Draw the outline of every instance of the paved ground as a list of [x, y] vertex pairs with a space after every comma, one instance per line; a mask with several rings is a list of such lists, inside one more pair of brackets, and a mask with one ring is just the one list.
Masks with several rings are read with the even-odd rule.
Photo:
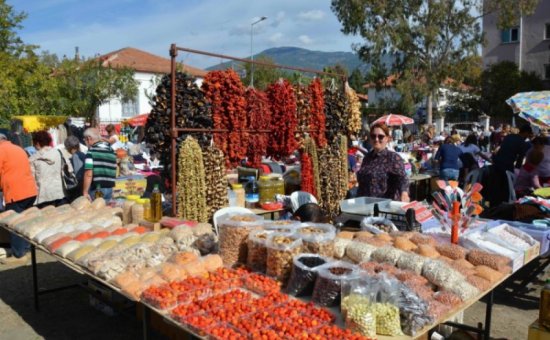
[[[142, 335], [141, 323], [137, 320], [135, 310], [131, 308], [124, 313], [114, 316], [108, 316], [90, 306], [88, 293], [80, 288], [65, 290], [46, 295], [40, 297], [41, 312], [36, 312], [33, 307], [31, 266], [8, 267], [0, 265], [0, 340], [55, 339], [140, 339]], [[514, 340], [526, 339], [528, 327], [538, 316], [538, 298], [543, 279], [549, 277], [548, 273], [543, 273], [536, 282], [529, 285], [529, 290], [526, 295], [509, 293], [515, 282], [510, 281], [496, 293], [493, 312], [492, 337]], [[37, 252], [40, 263], [38, 267], [39, 283], [42, 288], [51, 288], [80, 282], [82, 277], [41, 252]], [[464, 321], [472, 325], [484, 320], [485, 304], [479, 301], [465, 312]], [[164, 339], [159, 334], [153, 334], [153, 339]]]

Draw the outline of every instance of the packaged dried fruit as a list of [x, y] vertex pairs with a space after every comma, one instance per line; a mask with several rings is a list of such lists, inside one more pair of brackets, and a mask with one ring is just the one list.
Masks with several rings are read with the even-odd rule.
[[263, 217], [252, 214], [229, 214], [221, 217], [218, 222], [219, 228], [219, 251], [225, 265], [232, 266], [238, 263], [246, 263], [247, 257], [247, 239], [251, 231], [262, 228]]
[[[267, 255], [267, 240], [268, 236], [274, 233], [274, 231], [264, 230], [254, 230], [249, 234], [247, 242], [248, 249], [247, 250], [247, 267], [254, 271], [265, 273], [266, 269]], [[292, 232], [288, 232], [289, 236]]]
[[323, 255], [324, 256], [332, 256], [334, 252], [335, 227], [329, 224], [311, 223], [304, 223], [296, 229], [297, 235], [302, 239], [304, 252]]
[[323, 256], [316, 254], [309, 254], [301, 254], [293, 258], [293, 265], [289, 281], [285, 291], [291, 295], [296, 296], [304, 294], [308, 295], [312, 292], [317, 276], [317, 269], [322, 265], [327, 263], [329, 259]]
[[278, 233], [270, 235], [267, 242], [267, 262], [266, 271], [267, 275], [273, 277], [278, 281], [285, 285], [288, 280], [289, 279], [292, 267], [292, 261], [293, 257], [301, 253], [302, 249], [302, 240], [296, 236]]

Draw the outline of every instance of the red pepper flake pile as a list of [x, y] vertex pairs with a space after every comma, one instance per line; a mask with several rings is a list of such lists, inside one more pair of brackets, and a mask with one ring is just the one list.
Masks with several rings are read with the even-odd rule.
[[245, 89], [237, 73], [230, 69], [222, 71], [214, 71], [210, 72], [205, 76], [202, 86], [206, 96], [212, 105], [212, 115], [215, 129], [227, 129], [229, 133], [215, 133], [214, 140], [216, 144], [222, 151], [226, 158], [226, 164], [236, 166], [240, 161], [246, 157], [248, 138], [248, 134], [242, 131], [247, 128], [246, 109]]
[[[265, 130], [271, 128], [271, 113], [269, 109], [269, 102], [265, 93], [253, 88], [246, 89], [246, 96], [247, 108], [246, 106], [247, 120], [250, 125], [250, 129], [257, 130]], [[257, 132], [250, 135], [247, 151], [247, 158], [252, 167], [256, 168], [261, 166], [262, 156], [265, 156], [268, 143], [268, 133], [262, 132]]]
[[324, 147], [328, 144], [325, 135], [326, 126], [325, 107], [325, 103], [322, 84], [319, 78], [315, 78], [309, 85], [309, 96], [310, 98], [309, 103], [311, 112], [309, 125], [310, 131], [310, 136], [315, 140], [317, 147]]
[[267, 155], [276, 159], [280, 159], [288, 156], [297, 149], [298, 145], [295, 136], [295, 131], [297, 126], [296, 107], [296, 98], [291, 84], [286, 80], [281, 80], [269, 86], [266, 91], [270, 104], [272, 114], [271, 125], [275, 127], [269, 137], [269, 143], [267, 149]]

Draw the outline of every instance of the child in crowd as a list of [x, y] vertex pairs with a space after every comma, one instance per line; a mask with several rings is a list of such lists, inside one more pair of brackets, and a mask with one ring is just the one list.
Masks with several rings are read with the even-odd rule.
[[544, 153], [538, 149], [533, 149], [528, 155], [525, 163], [520, 169], [515, 182], [514, 187], [516, 194], [517, 198], [527, 195], [531, 194], [533, 190], [541, 187], [540, 183], [539, 178], [538, 166], [542, 161], [544, 157]]

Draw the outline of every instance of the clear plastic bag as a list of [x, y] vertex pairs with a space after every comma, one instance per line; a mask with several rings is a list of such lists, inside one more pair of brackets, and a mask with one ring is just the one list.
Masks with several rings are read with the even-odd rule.
[[417, 295], [413, 290], [402, 284], [400, 294], [399, 309], [401, 325], [401, 328], [404, 333], [411, 336], [415, 336], [420, 330], [434, 321], [428, 314], [428, 303]]
[[292, 270], [286, 290], [287, 293], [294, 296], [311, 294], [314, 285], [317, 277], [317, 269], [322, 265], [326, 264], [330, 259], [317, 254], [311, 254], [305, 253], [294, 257]]
[[297, 238], [295, 234], [290, 235], [279, 233], [274, 233], [269, 236], [267, 242], [267, 250], [266, 271], [267, 275], [273, 277], [278, 281], [285, 285], [291, 273], [293, 257], [301, 253], [302, 249], [302, 239]]
[[454, 286], [459, 282], [464, 281], [464, 277], [458, 272], [451, 268], [450, 266], [443, 262], [438, 260], [429, 260], [424, 263], [422, 271], [422, 275], [428, 279], [431, 283], [437, 286], [446, 288], [449, 286]]
[[247, 267], [254, 271], [265, 273], [266, 268], [267, 256], [267, 240], [270, 235], [274, 233], [273, 231], [265, 230], [254, 230], [249, 234], [247, 242]]
[[351, 241], [346, 248], [345, 255], [357, 263], [366, 262], [370, 260], [372, 254], [377, 248], [371, 245], [361, 242]]
[[399, 259], [405, 252], [393, 247], [388, 246], [386, 247], [379, 248], [372, 252], [371, 257], [372, 260], [383, 263], [388, 263], [394, 266], [396, 265]]
[[345, 255], [347, 246], [353, 241], [351, 239], [336, 237], [334, 241], [334, 251], [332, 256], [339, 259], [343, 258]]
[[376, 287], [378, 281], [367, 276], [359, 279], [350, 280], [343, 283], [342, 288], [341, 310], [346, 328], [353, 332], [356, 332], [369, 338], [376, 338], [376, 315], [373, 307], [376, 296]]
[[334, 261], [321, 266], [317, 270], [317, 278], [315, 282], [312, 298], [312, 301], [322, 306], [328, 307], [338, 305], [340, 302], [341, 290], [342, 282], [348, 281], [359, 277], [360, 273], [358, 267], [347, 262], [341, 261]]
[[426, 258], [422, 256], [412, 253], [404, 252], [399, 258], [397, 262], [397, 268], [403, 269], [410, 270], [418, 274], [421, 274], [423, 265], [426, 260]]
[[380, 282], [376, 296], [376, 302], [373, 306], [376, 317], [376, 326], [377, 334], [392, 336], [402, 335], [400, 316], [400, 310], [402, 285], [396, 280], [390, 279], [384, 275], [380, 275]]
[[386, 233], [395, 232], [399, 230], [397, 228], [392, 221], [386, 218], [382, 217], [377, 217], [372, 216], [364, 218], [361, 222], [361, 230], [370, 232], [374, 234]]
[[238, 263], [246, 263], [247, 257], [247, 241], [249, 233], [256, 229], [261, 229], [262, 225], [263, 217], [252, 214], [228, 214], [222, 216], [218, 222], [219, 228], [219, 251], [224, 261], [224, 264], [228, 266], [232, 266]]
[[304, 251], [310, 253], [326, 256], [332, 256], [334, 252], [334, 241], [336, 233], [335, 226], [328, 224], [304, 223], [295, 230], [298, 236], [302, 238]]
[[293, 232], [302, 224], [298, 221], [292, 220], [264, 220], [263, 225], [263, 229], [278, 232]]

